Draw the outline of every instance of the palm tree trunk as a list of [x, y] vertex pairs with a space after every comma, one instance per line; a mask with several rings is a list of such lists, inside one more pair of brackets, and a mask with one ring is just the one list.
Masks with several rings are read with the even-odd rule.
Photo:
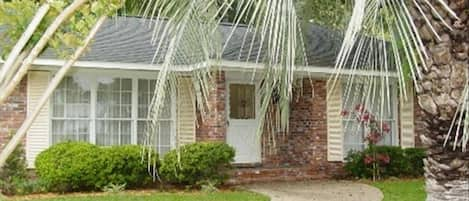
[[[460, 19], [453, 18], [442, 8], [437, 0], [430, 0], [436, 10], [443, 14], [445, 20], [454, 30], [452, 31], [444, 25], [432, 11], [431, 7], [421, 7], [422, 11], [426, 14], [427, 18], [441, 38], [441, 42], [433, 35], [433, 31], [416, 6], [411, 11], [427, 51], [430, 57], [427, 61], [428, 71], [422, 68], [423, 76], [418, 82], [417, 92], [419, 105], [425, 111], [424, 120], [425, 129], [422, 133], [418, 133], [424, 145], [428, 148], [427, 157], [424, 161], [427, 197], [427, 201], [469, 201], [469, 153], [462, 151], [460, 146], [455, 149], [451, 146], [444, 146], [445, 138], [449, 130], [453, 116], [456, 112], [460, 98], [467, 80], [467, 75], [469, 68], [469, 23], [468, 19], [469, 1], [465, 0], [452, 0], [446, 1]], [[426, 0], [418, 0], [424, 5]]]
[[21, 141], [28, 130], [40, 112], [42, 108], [47, 102], [49, 98], [60, 83], [66, 74], [76, 61], [83, 53], [91, 42], [97, 32], [106, 19], [106, 16], [102, 16], [96, 23], [84, 41], [82, 46], [76, 49], [76, 50], [72, 56], [62, 67], [55, 75], [48, 86], [48, 87], [40, 99], [38, 105], [36, 105], [32, 113], [28, 115], [28, 116], [16, 133], [0, 154], [0, 169], [4, 166], [6, 161], [10, 155]]

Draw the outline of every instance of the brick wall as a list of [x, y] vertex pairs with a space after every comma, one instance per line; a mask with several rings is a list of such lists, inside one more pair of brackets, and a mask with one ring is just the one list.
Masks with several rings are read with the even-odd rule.
[[26, 116], [27, 96], [26, 92], [27, 84], [27, 79], [23, 79], [15, 90], [3, 105], [0, 105], [0, 152], [6, 144], [8, 140], [8, 135], [15, 131], [20, 127], [24, 120]]
[[206, 113], [202, 115], [198, 110], [198, 125], [196, 129], [196, 141], [220, 141], [224, 142], [226, 138], [226, 131], [227, 123], [225, 106], [226, 98], [226, 91], [225, 74], [223, 71], [219, 71], [213, 73], [215, 83], [213, 87], [210, 92], [208, 99], [208, 109]]
[[[229, 181], [232, 183], [246, 183], [263, 181], [284, 180], [324, 179], [342, 175], [343, 163], [332, 163], [327, 161], [327, 131], [326, 98], [327, 94], [326, 81], [322, 80], [316, 80], [310, 81], [306, 79], [303, 82], [302, 95], [295, 98], [291, 105], [291, 113], [289, 125], [289, 133], [285, 135], [281, 133], [277, 133], [275, 137], [275, 146], [273, 146], [272, 136], [264, 135], [262, 140], [263, 144], [262, 164], [252, 167], [239, 168], [234, 171], [234, 177]], [[294, 93], [298, 93], [298, 90]]]

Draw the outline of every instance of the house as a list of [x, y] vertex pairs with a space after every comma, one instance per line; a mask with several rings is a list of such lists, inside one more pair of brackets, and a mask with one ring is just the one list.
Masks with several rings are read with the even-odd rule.
[[[202, 121], [193, 100], [191, 88], [182, 86], [168, 93], [159, 123], [160, 134], [157, 149], [162, 155], [176, 146], [201, 141], [223, 141], [236, 148], [234, 182], [243, 182], [321, 178], [332, 177], [341, 172], [343, 160], [350, 149], [364, 149], [363, 130], [358, 136], [348, 137], [344, 133], [350, 132], [345, 125], [354, 123], [340, 114], [345, 103], [345, 96], [340, 83], [333, 89], [327, 83], [327, 77], [334, 72], [334, 63], [341, 41], [337, 34], [319, 26], [312, 25], [305, 31], [309, 66], [298, 68], [299, 81], [304, 83], [302, 95], [292, 101], [289, 133], [273, 139], [263, 135], [259, 141], [255, 132], [259, 122], [259, 97], [256, 91], [261, 82], [259, 76], [252, 77], [252, 70], [262, 70], [262, 65], [254, 62], [256, 55], [249, 55], [249, 50], [243, 50], [242, 42], [247, 27], [239, 26], [218, 64], [221, 70], [214, 72], [216, 85], [212, 90], [207, 102], [212, 108]], [[152, 31], [144, 18], [125, 17], [107, 21], [97, 34], [90, 51], [79, 60], [66, 78], [61, 83], [30, 129], [25, 140], [27, 161], [30, 168], [34, 168], [34, 160], [39, 153], [55, 143], [72, 140], [84, 141], [104, 146], [141, 143], [144, 138], [144, 126], [147, 121], [147, 112], [159, 69], [159, 64], [151, 65], [156, 47], [151, 45]], [[35, 106], [53, 74], [63, 63], [52, 51], [46, 50], [34, 63], [33, 67], [6, 104], [0, 107], [0, 144], [4, 144], [7, 133], [19, 127], [27, 114]], [[401, 101], [396, 92], [391, 93], [392, 110], [386, 120], [391, 126], [391, 132], [383, 144], [407, 147], [413, 147], [418, 141], [414, 134], [418, 127], [419, 111], [411, 95], [408, 102]], [[177, 71], [188, 72], [209, 66], [183, 63], [174, 67]], [[220, 25], [219, 30], [225, 38], [231, 29], [231, 25]], [[370, 71], [355, 71], [344, 69], [345, 73], [354, 73], [358, 76], [372, 75]], [[180, 85], [190, 85], [188, 79]]]

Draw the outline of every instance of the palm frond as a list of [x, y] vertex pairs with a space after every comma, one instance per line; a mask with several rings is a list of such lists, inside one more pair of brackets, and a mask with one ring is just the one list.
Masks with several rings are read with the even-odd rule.
[[[458, 19], [457, 15], [450, 8], [445, 1], [413, 0], [409, 1], [399, 0], [356, 0], [354, 4], [353, 12], [348, 27], [345, 32], [343, 43], [336, 61], [335, 74], [329, 80], [333, 86], [343, 82], [346, 87], [346, 99], [354, 99], [356, 95], [349, 94], [353, 84], [359, 79], [364, 79], [366, 83], [370, 83], [369, 88], [359, 95], [363, 99], [358, 102], [364, 103], [369, 108], [390, 108], [390, 104], [383, 106], [375, 106], [374, 104], [390, 103], [389, 97], [392, 92], [391, 87], [398, 85], [400, 95], [404, 100], [415, 94], [406, 94], [407, 80], [411, 80], [418, 91], [418, 82], [422, 77], [422, 71], [428, 71], [428, 62], [430, 58], [414, 19], [416, 15], [422, 16], [423, 22], [437, 41], [442, 41], [441, 37], [436, 30], [424, 11], [423, 7], [432, 12], [434, 18], [439, 18], [447, 29], [453, 30], [450, 24], [446, 23], [442, 16], [448, 16]], [[455, 148], [457, 144], [466, 147], [469, 134], [461, 116], [456, 116], [453, 122], [453, 127], [448, 134], [447, 141], [452, 136]], [[342, 72], [347, 68], [379, 72], [379, 77], [361, 77], [350, 75], [346, 75]], [[460, 100], [459, 113], [466, 113], [467, 107], [467, 100]], [[365, 94], [375, 93], [374, 90], [381, 94], [381, 101], [373, 101], [371, 96]], [[458, 128], [463, 124], [465, 128]], [[460, 130], [464, 130], [461, 137]], [[438, 10], [434, 7], [444, 8]], [[396, 77], [393, 72], [397, 73]]]
[[[210, 90], [213, 86], [214, 78], [213, 73], [218, 70], [217, 63], [221, 58], [223, 52], [242, 22], [246, 24], [246, 32], [243, 39], [239, 57], [241, 61], [241, 51], [257, 54], [256, 63], [264, 63], [265, 68], [262, 72], [264, 83], [261, 87], [260, 92], [262, 99], [260, 116], [261, 122], [257, 133], [261, 133], [269, 104], [274, 91], [279, 94], [278, 115], [282, 129], [288, 129], [289, 108], [294, 78], [295, 67], [299, 61], [304, 65], [304, 46], [299, 28], [293, 0], [197, 0], [193, 1], [179, 0], [147, 0], [147, 6], [143, 11], [144, 16], [153, 18], [156, 23], [153, 27], [153, 42], [158, 48], [155, 54], [154, 63], [160, 63], [164, 67], [159, 72], [155, 89], [155, 94], [151, 106], [151, 114], [152, 124], [157, 124], [158, 116], [168, 85], [176, 85], [181, 75], [174, 71], [175, 66], [182, 64], [199, 64], [203, 67], [192, 73], [196, 101], [199, 109], [203, 113], [214, 109], [207, 103]], [[219, 28], [227, 15], [234, 22], [225, 42], [221, 40]], [[154, 142], [151, 135], [157, 135], [153, 131], [148, 133], [148, 147], [152, 147]]]

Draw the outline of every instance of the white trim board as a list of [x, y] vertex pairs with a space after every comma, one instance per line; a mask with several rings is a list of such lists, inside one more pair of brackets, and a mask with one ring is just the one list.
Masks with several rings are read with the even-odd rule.
[[[398, 77], [398, 72], [384, 72], [350, 69], [342, 69], [338, 70], [334, 68], [325, 66], [296, 66], [296, 70], [297, 74], [313, 77], [321, 77], [338, 73], [339, 72], [344, 75], [380, 76]], [[209, 60], [211, 61], [187, 65], [175, 65], [174, 68], [176, 68], [178, 72], [190, 72], [199, 69], [206, 68], [210, 66], [219, 66], [225, 70], [230, 71], [238, 71], [249, 70], [262, 71], [266, 66], [262, 63], [257, 63], [236, 61], [220, 60]], [[107, 69], [136, 70], [157, 71], [163, 68], [161, 64], [124, 63], [116, 62], [107, 62], [85, 61], [77, 61], [74, 65], [75, 68]], [[53, 67], [60, 67], [66, 62], [65, 60], [51, 59], [36, 59], [33, 63], [36, 67], [34, 68]], [[5, 61], [0, 61], [1, 64]]]

